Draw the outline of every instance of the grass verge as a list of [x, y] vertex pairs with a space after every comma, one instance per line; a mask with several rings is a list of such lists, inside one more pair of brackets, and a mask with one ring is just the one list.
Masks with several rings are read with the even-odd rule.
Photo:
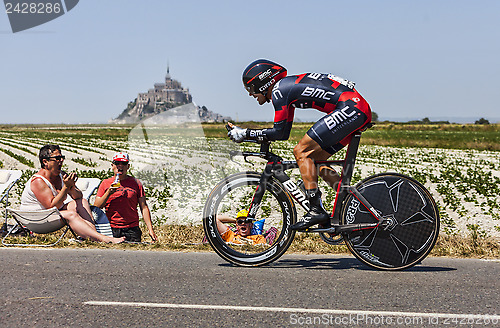
[[[154, 228], [160, 241], [151, 245], [147, 232], [143, 229], [143, 244], [124, 244], [112, 245], [89, 241], [76, 242], [72, 240], [73, 235], [69, 234], [56, 246], [62, 248], [66, 247], [81, 248], [105, 248], [129, 250], [185, 251], [212, 251], [211, 247], [207, 244], [202, 243], [203, 235], [203, 226], [177, 225], [167, 225]], [[440, 235], [436, 244], [431, 253], [432, 256], [446, 256], [468, 258], [489, 258], [500, 259], [500, 241], [489, 237], [479, 237], [474, 235], [464, 236], [452, 236]], [[344, 244], [332, 246], [323, 242], [317, 234], [298, 233], [287, 253], [312, 254], [350, 254], [347, 248]], [[30, 237], [13, 237], [10, 242], [21, 243], [33, 243], [38, 244], [55, 242], [60, 235], [60, 231], [55, 233]]]

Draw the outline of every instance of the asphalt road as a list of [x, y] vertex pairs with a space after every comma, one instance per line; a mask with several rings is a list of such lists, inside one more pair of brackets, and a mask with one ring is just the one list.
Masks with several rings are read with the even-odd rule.
[[72, 249], [12, 249], [0, 248], [1, 266], [0, 327], [326, 327], [330, 326], [357, 327], [380, 326], [431, 327], [500, 327], [500, 262], [471, 259], [429, 258], [421, 264], [403, 272], [383, 272], [370, 269], [349, 256], [286, 255], [273, 264], [258, 268], [243, 268], [229, 265], [213, 253], [197, 253]]

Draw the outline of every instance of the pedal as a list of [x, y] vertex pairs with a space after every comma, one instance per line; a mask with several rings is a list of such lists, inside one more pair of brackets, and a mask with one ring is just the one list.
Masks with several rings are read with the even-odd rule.
[[342, 243], [343, 241], [343, 236], [338, 233], [336, 227], [334, 226], [330, 226], [326, 227], [310, 228], [299, 230], [296, 231], [298, 232], [313, 233], [319, 233], [321, 239], [328, 244], [333, 245], [338, 245]]

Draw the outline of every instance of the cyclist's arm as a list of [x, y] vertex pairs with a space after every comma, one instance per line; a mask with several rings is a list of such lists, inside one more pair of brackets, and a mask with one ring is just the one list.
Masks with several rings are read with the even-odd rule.
[[273, 128], [269, 129], [247, 129], [247, 139], [254, 140], [263, 141], [286, 140], [289, 138], [290, 133], [292, 125], [292, 122], [288, 122], [284, 120], [279, 122], [274, 123]]
[[275, 110], [274, 119], [274, 124], [273, 128], [267, 129], [247, 129], [247, 137], [250, 139], [261, 141], [287, 140], [289, 138], [293, 122], [294, 114], [294, 107], [289, 103], [288, 96], [291, 90], [289, 86], [281, 84], [281, 80], [273, 89], [272, 103]]

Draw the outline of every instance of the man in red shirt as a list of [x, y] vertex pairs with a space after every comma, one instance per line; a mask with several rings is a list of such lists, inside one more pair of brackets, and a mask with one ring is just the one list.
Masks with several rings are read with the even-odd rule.
[[139, 224], [139, 217], [137, 207], [139, 205], [144, 221], [146, 224], [149, 234], [153, 241], [158, 241], [152, 226], [151, 215], [146, 199], [143, 187], [139, 180], [127, 174], [129, 167], [129, 155], [120, 151], [112, 157], [112, 168], [115, 175], [113, 177], [103, 180], [99, 187], [94, 204], [96, 206], [100, 208], [104, 207], [115, 237], [120, 236], [125, 236], [127, 241], [140, 242], [142, 234]]

